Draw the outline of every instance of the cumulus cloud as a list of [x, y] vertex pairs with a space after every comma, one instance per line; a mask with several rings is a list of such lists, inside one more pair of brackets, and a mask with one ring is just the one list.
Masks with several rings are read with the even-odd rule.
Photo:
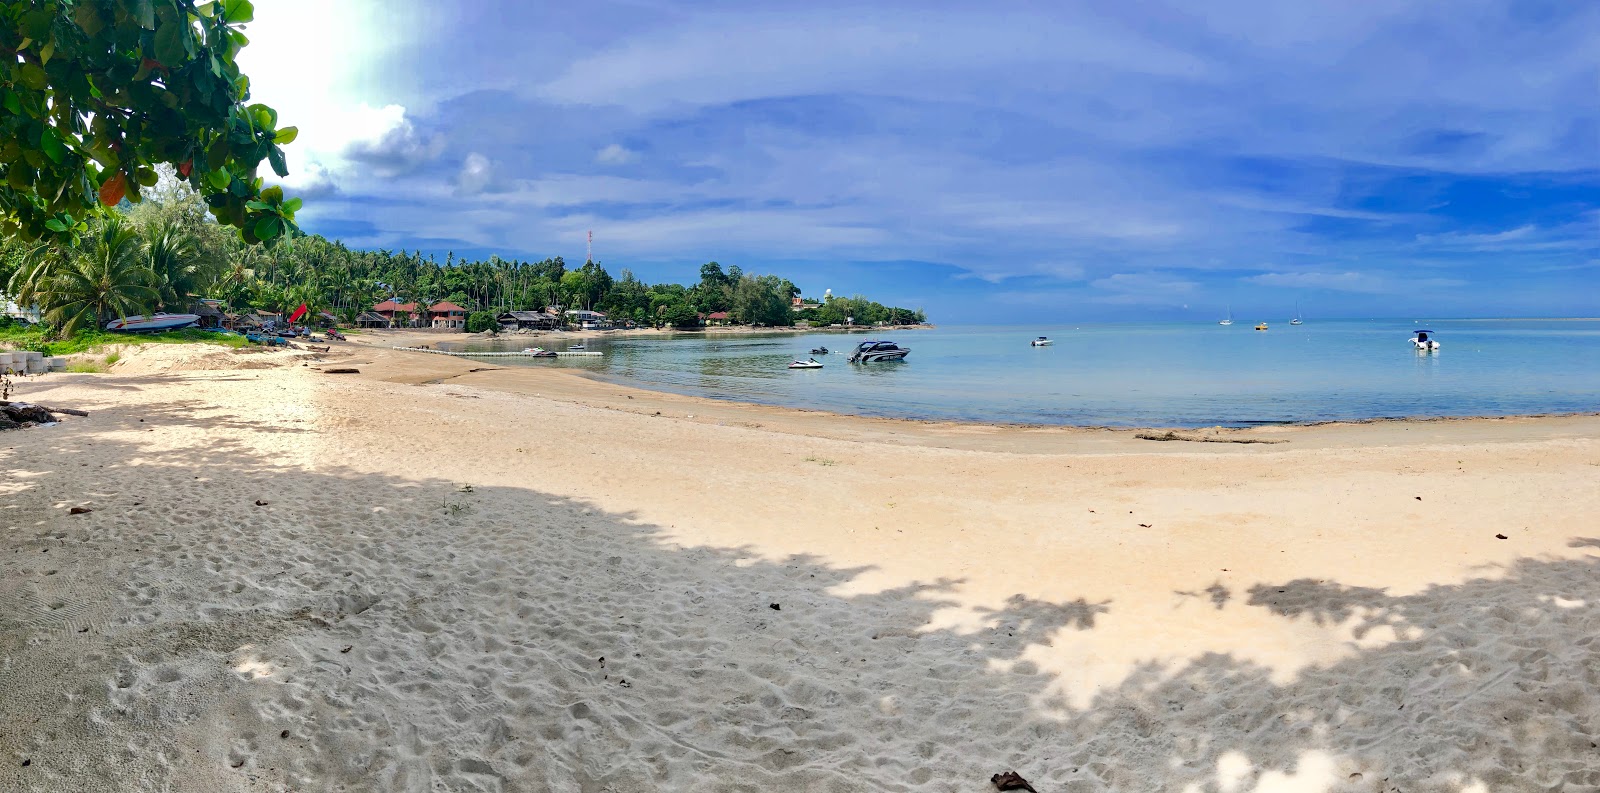
[[488, 158], [478, 152], [472, 152], [467, 155], [457, 176], [456, 181], [457, 193], [463, 195], [471, 195], [481, 193], [489, 186], [493, 177], [492, 166]]
[[357, 126], [351, 130], [352, 137], [344, 150], [344, 156], [355, 163], [369, 167], [379, 176], [390, 177], [408, 173], [437, 158], [443, 152], [444, 142], [442, 135], [423, 135], [407, 115], [406, 108], [399, 105], [387, 105], [376, 109], [363, 106], [349, 121]]
[[298, 165], [290, 161], [291, 170], [288, 176], [281, 178], [271, 177], [268, 181], [282, 187], [287, 194], [309, 200], [333, 196], [339, 194], [340, 190], [333, 173], [319, 162], [311, 161]]
[[626, 148], [619, 144], [612, 143], [599, 151], [595, 157], [595, 162], [606, 165], [620, 165], [629, 163], [637, 159], [637, 153]]

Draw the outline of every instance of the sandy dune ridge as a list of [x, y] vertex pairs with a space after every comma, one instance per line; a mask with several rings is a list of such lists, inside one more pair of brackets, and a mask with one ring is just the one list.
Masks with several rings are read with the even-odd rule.
[[56, 375], [26, 384], [26, 398], [87, 408], [93, 415], [0, 438], [0, 790], [982, 791], [995, 771], [1014, 770], [1049, 791], [1433, 791], [1578, 789], [1600, 785], [1600, 568], [1600, 418], [1582, 417], [1272, 429], [1276, 445], [1150, 443], [1125, 432], [1002, 428], [853, 419], [639, 392], [558, 372], [519, 370], [350, 346], [337, 355], [362, 375], [322, 375], [300, 354], [207, 353], [200, 368], [158, 348], [134, 353], [107, 375]]

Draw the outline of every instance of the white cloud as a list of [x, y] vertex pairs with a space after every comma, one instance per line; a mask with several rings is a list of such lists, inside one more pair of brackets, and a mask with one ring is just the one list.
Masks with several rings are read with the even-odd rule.
[[1162, 274], [1161, 273], [1118, 273], [1090, 282], [1090, 287], [1100, 292], [1089, 299], [1096, 303], [1131, 305], [1174, 306], [1181, 305], [1198, 290], [1200, 284], [1186, 279]]
[[637, 152], [632, 151], [614, 142], [600, 150], [594, 158], [597, 163], [608, 165], [620, 165], [630, 163], [637, 159]]
[[1458, 279], [1385, 274], [1353, 271], [1329, 272], [1300, 271], [1296, 272], [1270, 272], [1244, 278], [1246, 282], [1263, 286], [1297, 289], [1312, 289], [1364, 294], [1387, 295], [1395, 294], [1402, 290], [1438, 289], [1462, 286], [1467, 282]]
[[489, 185], [493, 176], [491, 163], [487, 157], [476, 152], [471, 152], [466, 157], [456, 179], [457, 193], [463, 195], [472, 195], [484, 192]]
[[444, 140], [440, 135], [426, 136], [418, 131], [402, 106], [392, 104], [377, 109], [361, 105], [346, 114], [345, 127], [348, 141], [342, 154], [355, 163], [369, 167], [379, 176], [391, 177], [408, 172], [438, 157], [443, 152]]

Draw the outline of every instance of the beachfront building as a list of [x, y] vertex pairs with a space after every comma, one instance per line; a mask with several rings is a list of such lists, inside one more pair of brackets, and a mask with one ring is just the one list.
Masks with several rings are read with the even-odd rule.
[[573, 309], [565, 312], [567, 322], [576, 325], [583, 330], [610, 330], [612, 326], [606, 314], [594, 311]]
[[391, 299], [377, 304], [372, 308], [372, 312], [382, 317], [389, 323], [387, 327], [415, 327], [419, 318], [416, 303], [398, 303]]
[[199, 317], [197, 324], [200, 328], [211, 329], [221, 328], [224, 324], [225, 314], [219, 309], [219, 301], [213, 300], [203, 300], [195, 303], [189, 311]]
[[390, 319], [380, 314], [369, 311], [360, 313], [356, 319], [356, 325], [361, 328], [370, 329], [388, 328], [391, 326]]
[[723, 311], [713, 312], [704, 316], [704, 321], [706, 325], [721, 326], [726, 326], [732, 324], [729, 312]]
[[431, 327], [435, 329], [466, 329], [467, 310], [448, 301], [441, 301], [428, 309]]
[[560, 316], [552, 312], [530, 311], [508, 311], [497, 315], [497, 321], [503, 331], [520, 330], [554, 330], [560, 325]]

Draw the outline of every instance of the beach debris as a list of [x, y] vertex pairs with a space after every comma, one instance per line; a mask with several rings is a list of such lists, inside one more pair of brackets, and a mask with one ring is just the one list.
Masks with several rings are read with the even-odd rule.
[[258, 499], [253, 503], [257, 506], [265, 506], [269, 504], [269, 501]]
[[463, 484], [458, 488], [458, 492], [465, 493], [473, 493], [475, 488], [470, 484]]
[[769, 608], [775, 611], [781, 610], [781, 606], [778, 602], [769, 604]]
[[88, 507], [77, 506], [69, 508], [69, 515], [78, 515], [90, 513], [94, 510]]
[[625, 679], [621, 679], [619, 682], [620, 687], [629, 688], [631, 687], [631, 683]]
[[24, 759], [21, 763], [21, 767], [29, 767], [31, 764], [31, 759]]
[[1419, 496], [1415, 496], [1415, 500], [1421, 501], [1423, 497]]
[[[0, 411], [10, 414], [12, 408], [40, 410], [47, 414], [53, 413], [85, 417], [89, 415], [86, 411], [68, 408], [62, 408], [19, 402], [0, 400]], [[41, 422], [47, 422], [52, 420], [46, 414]], [[20, 421], [24, 419], [13, 419]]]
[[335, 367], [333, 368], [326, 368], [322, 370], [323, 373], [330, 374], [359, 374], [360, 372], [359, 368], [346, 367]]
[[1019, 790], [1025, 790], [1031, 793], [1038, 793], [1028, 781], [1015, 772], [1009, 771], [992, 775], [991, 781], [997, 789], [1002, 791]]
[[1154, 525], [1152, 524], [1140, 523], [1139, 526], [1143, 528], [1150, 528]]
[[353, 649], [353, 645], [346, 645], [339, 650], [340, 654], [347, 654]]
[[286, 739], [289, 737], [290, 733], [289, 729], [285, 729], [280, 732], [280, 739]]
[[605, 664], [606, 657], [602, 656], [596, 660], [598, 664], [603, 667]]
[[1503, 534], [1497, 533], [1495, 536], [1497, 539], [1504, 540], [1508, 539], [1508, 536]]
[[1268, 439], [1249, 437], [1184, 434], [1171, 431], [1163, 433], [1144, 432], [1136, 434], [1135, 438], [1144, 440], [1157, 441], [1177, 441], [1211, 443], [1260, 444], [1279, 444], [1289, 442], [1283, 439]]

